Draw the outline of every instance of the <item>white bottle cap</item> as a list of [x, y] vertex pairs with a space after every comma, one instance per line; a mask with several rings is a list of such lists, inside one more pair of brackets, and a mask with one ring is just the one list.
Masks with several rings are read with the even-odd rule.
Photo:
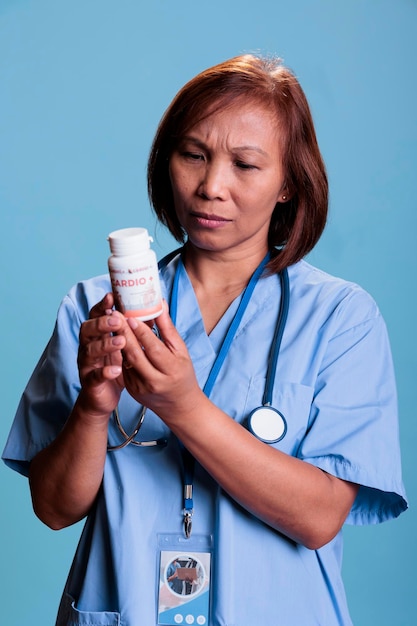
[[133, 227], [117, 230], [110, 233], [108, 237], [111, 253], [117, 255], [129, 255], [144, 251], [150, 248], [150, 241], [154, 240], [149, 236], [146, 228]]

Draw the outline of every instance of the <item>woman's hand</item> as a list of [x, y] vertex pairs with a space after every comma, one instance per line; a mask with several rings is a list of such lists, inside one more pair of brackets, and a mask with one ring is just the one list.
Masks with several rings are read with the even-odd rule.
[[100, 417], [109, 415], [116, 408], [124, 383], [122, 373], [122, 355], [121, 351], [125, 345], [125, 339], [123, 335], [114, 334], [127, 324], [122, 315], [112, 310], [114, 302], [112, 293], [108, 293], [100, 302], [91, 309], [89, 319], [81, 325], [79, 339], [78, 366], [82, 390], [78, 401], [88, 415]]
[[156, 335], [146, 323], [142, 323], [132, 318], [128, 320], [128, 328], [122, 329], [121, 334], [126, 342], [123, 351], [123, 373], [125, 386], [129, 393], [140, 403], [145, 405], [156, 413], [165, 421], [168, 426], [173, 427], [178, 420], [182, 420], [186, 414], [192, 414], [204, 394], [199, 387], [188, 351], [171, 320], [165, 303], [163, 312], [156, 320], [160, 338]]

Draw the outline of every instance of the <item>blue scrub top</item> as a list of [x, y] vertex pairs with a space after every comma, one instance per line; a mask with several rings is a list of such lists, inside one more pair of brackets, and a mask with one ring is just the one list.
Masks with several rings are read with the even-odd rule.
[[[285, 415], [288, 426], [286, 436], [273, 446], [338, 477], [361, 485], [347, 522], [354, 524], [376, 523], [396, 517], [408, 507], [401, 477], [396, 391], [391, 355], [385, 324], [373, 299], [357, 285], [335, 278], [302, 261], [289, 268], [290, 307], [280, 353], [273, 394], [273, 406]], [[139, 448], [131, 446], [107, 455], [102, 486], [94, 506], [88, 516], [63, 595], [56, 624], [60, 626], [149, 626], [157, 624], [158, 534], [182, 533], [183, 479], [180, 449], [174, 436], [156, 415], [148, 410], [139, 438], [146, 439], [168, 438], [167, 447]], [[351, 625], [341, 575], [342, 533], [320, 550], [310, 550], [280, 534], [235, 503], [197, 463], [194, 487], [193, 535], [213, 535], [212, 606], [209, 626]], [[70, 412], [80, 388], [77, 366], [79, 325], [88, 317], [89, 309], [111, 290], [108, 275], [77, 284], [61, 303], [55, 330], [24, 392], [2, 457], [8, 465], [27, 476], [30, 460], [56, 437]], [[279, 308], [280, 284], [277, 275], [260, 278], [210, 396], [212, 401], [235, 420], [244, 424], [251, 411], [262, 403], [268, 357]], [[235, 300], [210, 335], [206, 334], [195, 295], [184, 268], [180, 274], [177, 328], [188, 348], [200, 385], [204, 384], [240, 299]], [[121, 420], [127, 433], [134, 429], [140, 406], [124, 391], [119, 407]], [[160, 271], [165, 296], [168, 301], [178, 256]], [[109, 441], [113, 445], [121, 441], [114, 422], [109, 426]]]

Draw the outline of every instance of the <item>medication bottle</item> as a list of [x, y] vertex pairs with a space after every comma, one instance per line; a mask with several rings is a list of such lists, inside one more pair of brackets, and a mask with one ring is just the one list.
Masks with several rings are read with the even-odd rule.
[[108, 236], [111, 254], [108, 260], [108, 265], [116, 309], [123, 313], [127, 317], [134, 317], [142, 321], [150, 320], [158, 316], [162, 311], [162, 300], [157, 261], [155, 253], [150, 247], [150, 241], [154, 241], [145, 228], [127, 228], [114, 231]]

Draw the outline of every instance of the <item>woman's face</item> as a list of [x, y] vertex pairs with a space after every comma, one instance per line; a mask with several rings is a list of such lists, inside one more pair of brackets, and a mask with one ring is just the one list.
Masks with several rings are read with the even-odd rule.
[[276, 204], [282, 200], [284, 178], [278, 124], [272, 112], [266, 107], [257, 103], [237, 103], [225, 109], [215, 111], [189, 130], [180, 140], [170, 159], [169, 168], [176, 214], [191, 243], [201, 249], [213, 251], [233, 250], [245, 253], [258, 252], [266, 253], [270, 220]]

